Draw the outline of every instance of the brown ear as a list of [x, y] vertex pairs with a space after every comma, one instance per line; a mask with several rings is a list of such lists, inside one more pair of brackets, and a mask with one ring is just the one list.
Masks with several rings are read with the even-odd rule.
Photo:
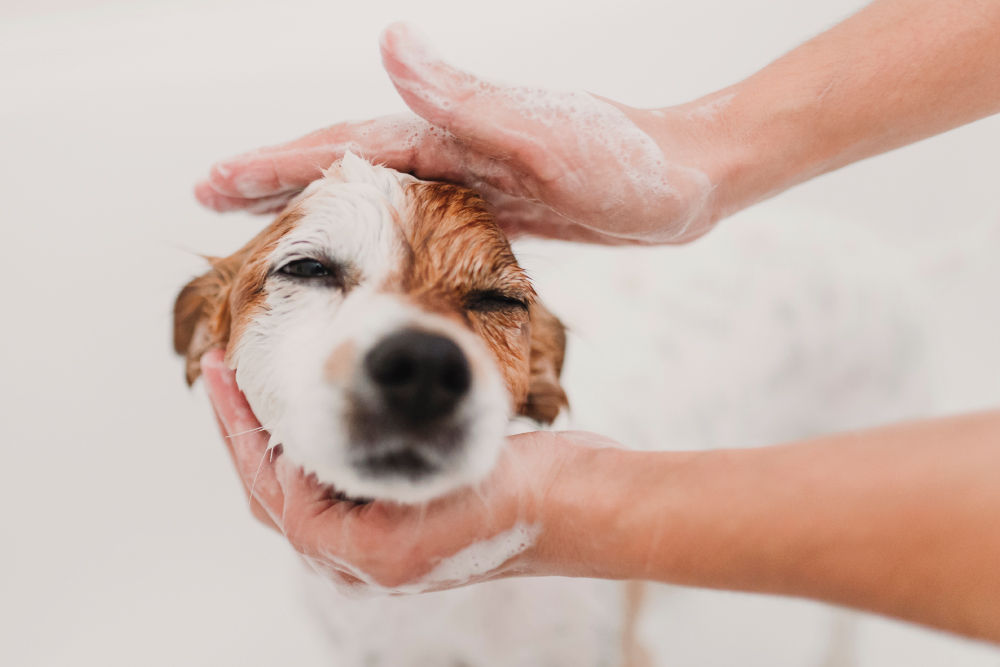
[[174, 323], [173, 344], [176, 353], [186, 358], [185, 370], [187, 383], [191, 386], [200, 374], [200, 357], [212, 347], [225, 344], [229, 336], [230, 320], [228, 304], [228, 295], [231, 276], [223, 267], [223, 262], [214, 258], [208, 258], [213, 265], [212, 270], [190, 281], [177, 296], [174, 306]]
[[528, 394], [518, 413], [542, 423], [551, 423], [562, 409], [568, 405], [567, 397], [560, 383], [566, 343], [565, 327], [553, 314], [537, 302], [530, 307], [531, 333], [530, 358], [530, 380]]

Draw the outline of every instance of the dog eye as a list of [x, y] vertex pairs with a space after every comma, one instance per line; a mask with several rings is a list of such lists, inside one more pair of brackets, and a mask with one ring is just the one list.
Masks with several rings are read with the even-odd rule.
[[480, 312], [492, 312], [516, 310], [528, 311], [528, 304], [524, 299], [494, 290], [485, 290], [468, 293], [465, 299], [465, 309]]
[[309, 279], [332, 277], [335, 273], [321, 262], [313, 259], [300, 259], [288, 263], [282, 266], [277, 272], [291, 277]]

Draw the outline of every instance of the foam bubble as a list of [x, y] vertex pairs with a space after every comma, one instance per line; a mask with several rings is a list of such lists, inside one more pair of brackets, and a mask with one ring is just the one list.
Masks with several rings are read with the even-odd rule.
[[736, 95], [735, 93], [728, 93], [712, 97], [703, 103], [687, 111], [684, 115], [690, 119], [712, 119], [716, 117], [729, 106]]
[[420, 582], [423, 586], [436, 587], [445, 584], [470, 582], [497, 571], [503, 564], [532, 546], [540, 531], [537, 525], [518, 523], [512, 528], [489, 539], [471, 544], [453, 555], [440, 561]]
[[[390, 587], [379, 584], [373, 576], [329, 552], [324, 553], [318, 558], [304, 557], [305, 561], [318, 573], [341, 593], [354, 598], [388, 595], [416, 594], [474, 583], [488, 579], [499, 572], [503, 565], [532, 546], [540, 533], [540, 527], [532, 524], [518, 523], [511, 528], [492, 537], [469, 545], [454, 554], [439, 561], [430, 572], [413, 582]], [[342, 577], [329, 575], [337, 572], [347, 574], [353, 581], [347, 583]]]

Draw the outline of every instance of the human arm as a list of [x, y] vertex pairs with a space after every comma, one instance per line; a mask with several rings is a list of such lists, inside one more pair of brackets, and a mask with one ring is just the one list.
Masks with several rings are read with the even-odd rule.
[[[552, 513], [571, 518], [586, 513], [587, 530], [552, 531], [557, 561], [567, 552], [581, 569], [573, 573], [604, 577], [650, 579], [688, 585], [802, 596], [880, 613], [1000, 643], [1000, 452], [1000, 411], [906, 424], [764, 448], [689, 453], [596, 451], [578, 453], [592, 462], [579, 464], [584, 476], [569, 479], [562, 506], [552, 505]], [[581, 504], [578, 499], [595, 483], [603, 490]], [[574, 539], [588, 533], [593, 539]]]
[[723, 178], [718, 214], [724, 216], [816, 176], [948, 130], [1000, 111], [1000, 4], [989, 0], [962, 0], [942, 3], [931, 0], [877, 0], [847, 19], [790, 52], [746, 80], [679, 108], [689, 113], [716, 107], [720, 133], [725, 133], [728, 158]]
[[[977, 637], [1000, 641], [1000, 488], [1000, 412], [924, 422], [757, 449], [692, 452], [629, 452], [600, 437], [581, 433], [531, 433], [511, 438], [494, 473], [474, 489], [466, 489], [419, 507], [376, 502], [364, 506], [335, 498], [281, 456], [267, 456], [267, 441], [217, 352], [203, 359], [205, 381], [242, 479], [266, 518], [314, 568], [336, 584], [409, 592], [445, 588], [502, 577], [548, 575], [655, 580], [690, 585], [804, 596], [886, 614]], [[493, 541], [519, 527], [529, 538], [504, 561], [456, 577], [456, 567], [438, 567], [469, 548]]]
[[561, 93], [487, 83], [438, 59], [404, 26], [391, 26], [382, 37], [382, 56], [388, 74], [414, 115], [336, 124], [291, 142], [253, 152], [217, 164], [195, 191], [201, 202], [216, 209], [275, 210], [349, 149], [422, 178], [455, 181], [480, 190], [496, 209], [498, 221], [510, 232], [607, 243], [684, 242], [705, 233], [721, 218], [822, 173], [1000, 111], [1000, 4], [990, 0], [878, 0], [838, 25], [797, 48], [742, 82], [685, 104], [642, 110], [582, 93]]

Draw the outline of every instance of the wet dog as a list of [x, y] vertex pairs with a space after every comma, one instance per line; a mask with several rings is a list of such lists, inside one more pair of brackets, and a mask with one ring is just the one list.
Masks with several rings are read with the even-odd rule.
[[[175, 350], [185, 357], [188, 383], [198, 378], [200, 356], [211, 347], [222, 347], [256, 416], [286, 457], [348, 498], [420, 503], [483, 479], [495, 464], [512, 418], [521, 417], [542, 428], [567, 407], [560, 379], [566, 337], [561, 322], [542, 306], [482, 199], [467, 188], [421, 181], [348, 155], [302, 193], [270, 225], [232, 256], [212, 259], [212, 269], [191, 281], [175, 300]], [[627, 598], [620, 583], [552, 578], [505, 580], [420, 596], [344, 599], [312, 580], [309, 592], [326, 617], [341, 665], [607, 665], [619, 663]]]

